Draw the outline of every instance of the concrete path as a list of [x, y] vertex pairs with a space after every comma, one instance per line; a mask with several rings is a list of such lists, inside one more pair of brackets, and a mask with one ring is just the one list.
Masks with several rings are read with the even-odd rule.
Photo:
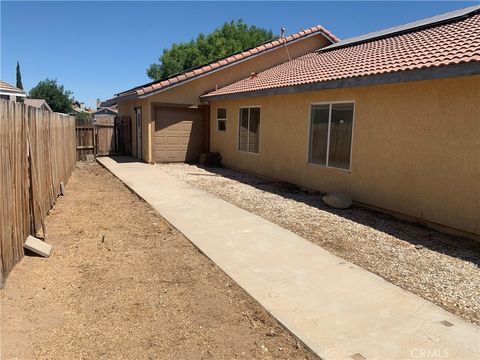
[[183, 234], [295, 335], [323, 359], [480, 359], [480, 328], [411, 293], [404, 290], [363, 269], [335, 256], [318, 246], [272, 223], [205, 192], [161, 171], [159, 167], [135, 161], [130, 158], [103, 158], [97, 160], [153, 207], [169, 222]]

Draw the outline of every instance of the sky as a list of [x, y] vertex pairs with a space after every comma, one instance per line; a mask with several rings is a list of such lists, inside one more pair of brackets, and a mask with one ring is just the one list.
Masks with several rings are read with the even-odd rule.
[[191, 40], [201, 33], [207, 34], [227, 21], [241, 19], [247, 24], [270, 29], [276, 34], [280, 34], [280, 27], [286, 27], [286, 35], [319, 24], [341, 39], [347, 38], [474, 5], [480, 2], [433, 2], [289, 2], [285, 1], [253, 2], [172, 2], [108, 1], [104, 2], [84, 1], [25, 2], [21, 1], [10, 2], [1, 0], [1, 42], [0, 71], [1, 79], [15, 85], [16, 61], [20, 63], [24, 88], [28, 91], [40, 81], [46, 78], [54, 78], [67, 89], [73, 92], [74, 97], [88, 106], [95, 107], [97, 98], [104, 100], [123, 90], [151, 81], [146, 74], [147, 66], [157, 61], [163, 50], [172, 44]]

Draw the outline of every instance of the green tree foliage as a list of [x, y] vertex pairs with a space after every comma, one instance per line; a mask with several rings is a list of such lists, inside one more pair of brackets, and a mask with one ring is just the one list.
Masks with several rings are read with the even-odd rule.
[[91, 114], [87, 112], [83, 112], [75, 114], [76, 124], [79, 125], [89, 125], [91, 122]]
[[18, 61], [17, 60], [16, 69], [16, 87], [23, 90], [23, 86], [21, 76], [20, 66]]
[[29, 98], [36, 99], [45, 99], [53, 111], [57, 112], [66, 113], [70, 112], [72, 109], [71, 103], [73, 99], [72, 96], [72, 92], [64, 89], [63, 85], [59, 85], [56, 79], [48, 79], [40, 81], [35, 87], [31, 89], [29, 94]]
[[170, 49], [164, 49], [162, 54], [159, 59], [159, 63], [151, 64], [147, 71], [147, 75], [151, 78], [155, 80], [168, 77], [187, 69], [212, 62], [230, 55], [256, 46], [262, 43], [272, 40], [274, 37], [272, 31], [254, 26], [249, 26], [241, 20], [236, 20], [225, 24], [208, 35], [200, 34], [196, 39], [189, 42], [177, 44], [175, 42]]

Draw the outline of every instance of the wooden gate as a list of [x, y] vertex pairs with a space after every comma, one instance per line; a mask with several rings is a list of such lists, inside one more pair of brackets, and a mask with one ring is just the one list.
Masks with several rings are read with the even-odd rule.
[[118, 154], [118, 133], [116, 124], [115, 117], [111, 116], [99, 116], [96, 118], [95, 129], [95, 141], [96, 147], [95, 156], [106, 156], [111, 155]]
[[129, 146], [118, 146], [124, 143], [121, 140], [121, 133], [125, 131], [123, 126], [117, 122], [116, 118], [112, 117], [99, 117], [96, 122], [82, 125], [76, 125], [77, 155], [77, 161], [85, 161], [87, 155], [100, 156], [116, 155], [120, 153], [124, 153], [129, 154], [124, 150], [128, 150]]
[[88, 125], [76, 125], [75, 129], [76, 131], [76, 154], [77, 152], [76, 161], [82, 161], [86, 160], [86, 155], [95, 155], [96, 151], [95, 150], [95, 126], [92, 124]]

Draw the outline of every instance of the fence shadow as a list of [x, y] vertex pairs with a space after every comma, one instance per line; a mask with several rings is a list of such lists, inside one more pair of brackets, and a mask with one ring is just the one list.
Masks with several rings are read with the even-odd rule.
[[480, 243], [468, 238], [441, 233], [422, 224], [399, 219], [389, 214], [371, 209], [355, 204], [351, 208], [344, 210], [339, 210], [326, 206], [321, 199], [321, 192], [315, 193], [305, 191], [293, 184], [264, 178], [260, 176], [226, 168], [216, 167], [207, 167], [196, 164], [198, 167], [216, 175], [254, 187], [260, 190], [275, 194], [307, 205], [312, 207], [366, 226], [385, 233], [416, 246], [420, 245], [433, 251], [471, 262], [480, 267]]

